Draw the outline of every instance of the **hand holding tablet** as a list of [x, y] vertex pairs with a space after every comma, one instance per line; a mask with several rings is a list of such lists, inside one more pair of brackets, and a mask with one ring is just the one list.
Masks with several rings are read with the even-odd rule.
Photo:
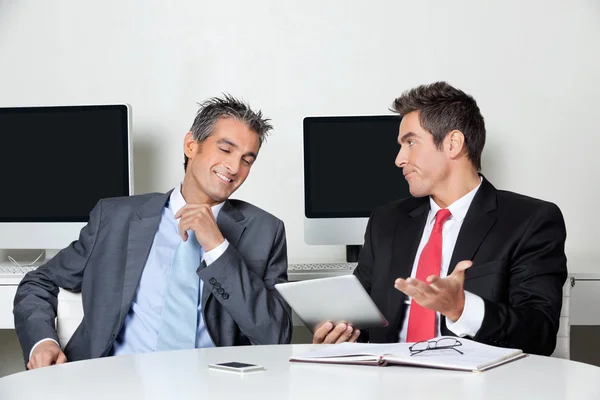
[[[332, 329], [341, 330], [340, 335], [346, 335], [345, 341], [352, 338], [351, 332], [347, 334], [343, 332], [350, 326], [352, 330], [373, 327], [387, 326], [387, 321], [354, 275], [317, 279], [296, 282], [276, 284], [276, 288], [306, 326], [314, 333], [326, 323], [332, 322], [331, 329], [322, 328], [318, 332], [327, 332]], [[343, 323], [347, 326], [338, 326]]]

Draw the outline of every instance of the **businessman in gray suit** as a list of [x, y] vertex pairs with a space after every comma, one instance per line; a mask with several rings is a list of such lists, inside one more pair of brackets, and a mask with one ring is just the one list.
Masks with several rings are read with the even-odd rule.
[[[15, 328], [29, 369], [83, 359], [175, 349], [235, 345], [290, 343], [292, 328], [290, 309], [274, 288], [274, 284], [287, 281], [287, 253], [283, 221], [248, 203], [229, 199], [245, 180], [271, 127], [260, 111], [255, 112], [246, 104], [229, 95], [202, 103], [190, 131], [184, 138], [185, 174], [182, 184], [166, 194], [149, 194], [101, 200], [91, 212], [89, 223], [83, 228], [78, 239], [43, 266], [27, 274], [19, 286], [14, 303]], [[84, 318], [63, 352], [59, 346], [55, 323], [59, 287], [82, 293]]]

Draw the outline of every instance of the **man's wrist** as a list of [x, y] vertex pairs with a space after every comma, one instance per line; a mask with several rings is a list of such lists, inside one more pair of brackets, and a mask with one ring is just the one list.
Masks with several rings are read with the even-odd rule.
[[225, 239], [221, 234], [219, 237], [215, 238], [215, 240], [210, 243], [204, 248], [206, 252], [212, 251], [213, 250], [222, 245], [225, 240]]
[[222, 243], [220, 245], [209, 251], [206, 251], [203, 258], [207, 266], [211, 265], [214, 262], [223, 255], [223, 253], [227, 250], [229, 243], [228, 241], [224, 239]]
[[451, 332], [457, 336], [462, 336], [475, 337], [481, 327], [485, 313], [485, 305], [483, 300], [478, 296], [465, 290], [464, 308], [462, 314], [458, 320], [453, 322], [448, 318], [446, 318], [446, 326]]
[[465, 303], [465, 297], [464, 290], [461, 294], [461, 298], [456, 308], [445, 314], [443, 315], [447, 318], [452, 322], [456, 322], [460, 318], [464, 311]]

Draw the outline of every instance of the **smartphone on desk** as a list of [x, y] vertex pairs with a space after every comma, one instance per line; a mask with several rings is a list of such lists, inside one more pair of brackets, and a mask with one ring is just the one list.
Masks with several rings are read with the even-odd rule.
[[263, 371], [266, 369], [262, 366], [258, 365], [239, 362], [226, 362], [224, 363], [210, 364], [207, 366], [211, 369], [237, 373], [245, 373], [252, 372]]

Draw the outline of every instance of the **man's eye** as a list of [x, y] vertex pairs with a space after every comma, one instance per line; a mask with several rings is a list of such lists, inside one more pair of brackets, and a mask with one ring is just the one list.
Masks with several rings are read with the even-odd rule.
[[221, 151], [225, 153], [230, 153], [230, 150], [224, 148], [220, 148]]
[[251, 161], [250, 161], [246, 159], [242, 159], [243, 162], [247, 165], [251, 165]]
[[413, 140], [408, 140], [407, 143], [411, 148], [413, 146], [415, 142]]

